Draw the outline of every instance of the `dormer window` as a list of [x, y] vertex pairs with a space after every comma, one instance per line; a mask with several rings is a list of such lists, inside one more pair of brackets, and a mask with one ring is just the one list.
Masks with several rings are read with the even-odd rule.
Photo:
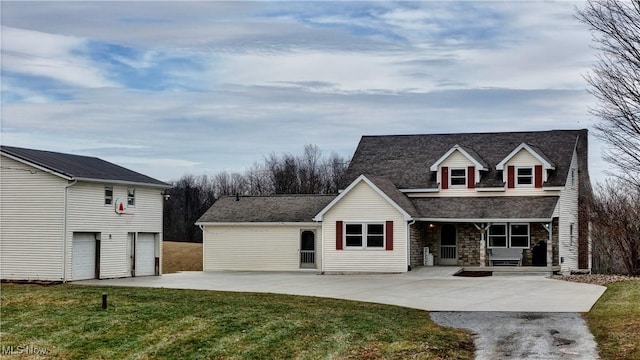
[[522, 187], [532, 187], [534, 183], [534, 174], [533, 167], [519, 167], [515, 169], [517, 173], [516, 176], [516, 185]]
[[463, 168], [452, 168], [450, 171], [450, 185], [453, 187], [459, 186], [462, 187], [466, 187], [467, 183], [467, 169]]

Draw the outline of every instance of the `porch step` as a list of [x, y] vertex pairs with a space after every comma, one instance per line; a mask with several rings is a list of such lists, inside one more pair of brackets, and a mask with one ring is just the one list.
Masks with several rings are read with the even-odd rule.
[[530, 272], [505, 271], [496, 272], [494, 271], [492, 275], [493, 276], [543, 276], [543, 277], [552, 275], [552, 272], [548, 271]]

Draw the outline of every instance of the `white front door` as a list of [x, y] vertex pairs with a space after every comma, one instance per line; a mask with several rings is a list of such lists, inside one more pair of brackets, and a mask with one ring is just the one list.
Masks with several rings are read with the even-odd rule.
[[135, 276], [142, 276], [155, 275], [155, 234], [151, 233], [139, 233], [135, 245]]
[[440, 244], [440, 265], [458, 265], [457, 246], [457, 231], [455, 225], [449, 224], [444, 224], [441, 229]]
[[92, 279], [96, 278], [96, 237], [94, 233], [74, 233], [72, 243], [72, 280]]

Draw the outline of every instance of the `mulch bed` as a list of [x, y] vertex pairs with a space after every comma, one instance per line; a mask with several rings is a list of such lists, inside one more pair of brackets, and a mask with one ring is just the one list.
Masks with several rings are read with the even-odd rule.
[[640, 277], [634, 277], [623, 275], [592, 274], [574, 274], [570, 275], [554, 275], [550, 277], [553, 279], [562, 280], [583, 283], [602, 285], [623, 281], [633, 280], [640, 281]]

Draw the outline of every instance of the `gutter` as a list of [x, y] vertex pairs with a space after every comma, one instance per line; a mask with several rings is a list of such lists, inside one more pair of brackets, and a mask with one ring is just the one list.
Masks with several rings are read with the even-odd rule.
[[67, 240], [68, 242], [67, 233], [67, 227], [68, 213], [67, 209], [68, 205], [68, 189], [73, 185], [77, 184], [78, 180], [77, 179], [72, 182], [68, 184], [64, 187], [64, 199], [63, 222], [63, 253], [62, 260], [62, 280], [65, 284], [67, 280], [66, 278], [67, 256]]

